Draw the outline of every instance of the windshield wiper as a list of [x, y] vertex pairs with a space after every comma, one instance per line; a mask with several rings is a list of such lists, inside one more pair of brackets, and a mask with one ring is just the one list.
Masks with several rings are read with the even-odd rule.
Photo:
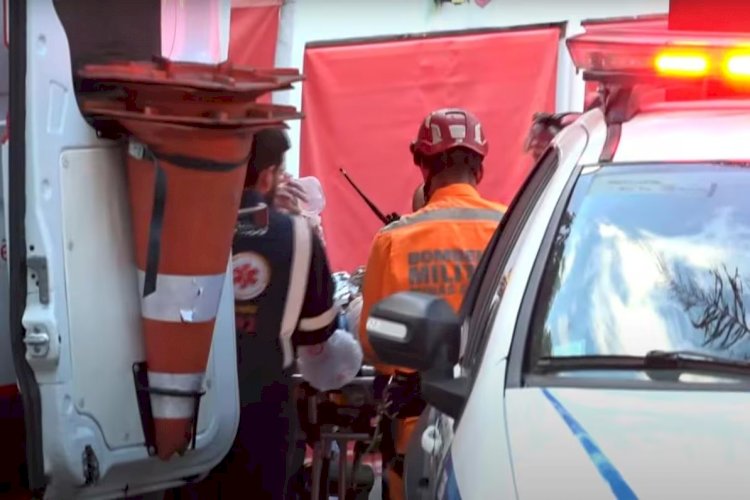
[[535, 371], [542, 374], [567, 371], [590, 370], [624, 370], [667, 371], [713, 373], [730, 373], [750, 377], [750, 362], [732, 359], [699, 352], [687, 351], [666, 351], [654, 350], [649, 352], [644, 356], [629, 356], [621, 355], [609, 356], [603, 355], [585, 356], [548, 357], [540, 358], [537, 362]]
[[737, 360], [705, 353], [685, 350], [665, 351], [657, 350], [653, 350], [648, 352], [644, 358], [645, 363], [648, 368], [655, 368], [676, 369], [687, 368], [687, 369], [704, 367], [709, 368], [731, 369], [739, 373], [750, 375], [750, 363], [746, 361]]

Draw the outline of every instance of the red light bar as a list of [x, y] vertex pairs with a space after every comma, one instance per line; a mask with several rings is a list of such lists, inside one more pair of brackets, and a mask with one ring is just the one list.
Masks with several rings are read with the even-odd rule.
[[724, 81], [728, 83], [750, 83], [750, 35], [734, 34], [708, 36], [706, 33], [684, 32], [655, 33], [654, 31], [624, 30], [604, 30], [587, 33], [570, 38], [567, 43], [570, 54], [576, 67], [594, 76], [598, 75], [657, 76], [681, 79], [707, 79]]
[[665, 49], [658, 52], [654, 60], [654, 68], [658, 74], [689, 77], [703, 77], [707, 76], [710, 65], [710, 60], [705, 54], [698, 50], [685, 50], [677, 51], [673, 49]]

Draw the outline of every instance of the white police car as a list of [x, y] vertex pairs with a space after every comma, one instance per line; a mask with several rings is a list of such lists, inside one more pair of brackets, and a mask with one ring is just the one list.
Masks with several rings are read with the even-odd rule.
[[750, 179], [750, 39], [631, 29], [627, 31], [599, 30], [569, 39], [568, 46], [576, 66], [608, 91], [604, 106], [588, 111], [558, 135], [521, 188], [487, 250], [464, 304], [465, 319], [460, 320], [444, 301], [427, 295], [404, 293], [389, 297], [372, 309], [367, 325], [373, 346], [385, 361], [421, 370], [424, 396], [432, 406], [430, 424], [421, 437], [429, 474], [414, 497], [457, 499], [746, 498], [750, 489], [750, 315]]

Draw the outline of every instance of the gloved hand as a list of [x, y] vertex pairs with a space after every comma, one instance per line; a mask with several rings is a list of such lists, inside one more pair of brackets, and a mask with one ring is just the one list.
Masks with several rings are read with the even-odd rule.
[[385, 217], [386, 219], [386, 225], [394, 222], [400, 220], [400, 215], [394, 212], [394, 213], [387, 214]]

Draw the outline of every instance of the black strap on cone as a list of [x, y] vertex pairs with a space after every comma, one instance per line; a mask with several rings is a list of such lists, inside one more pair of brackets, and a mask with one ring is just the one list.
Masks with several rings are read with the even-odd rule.
[[155, 170], [154, 192], [147, 247], [147, 256], [142, 296], [147, 297], [156, 291], [160, 256], [160, 248], [167, 195], [167, 173], [161, 166], [160, 161], [164, 161], [179, 167], [196, 170], [222, 172], [227, 172], [238, 168], [249, 161], [249, 155], [237, 162], [221, 162], [162, 153], [152, 150], [142, 143], [131, 143], [130, 154], [135, 157], [148, 159], [154, 164]]
[[160, 253], [161, 236], [166, 203], [167, 189], [167, 178], [166, 173], [161, 166], [159, 160], [149, 149], [145, 149], [146, 157], [150, 159], [153, 163], [155, 168], [155, 176], [153, 200], [147, 247], [147, 257], [143, 289], [143, 297], [147, 297], [156, 291]]

